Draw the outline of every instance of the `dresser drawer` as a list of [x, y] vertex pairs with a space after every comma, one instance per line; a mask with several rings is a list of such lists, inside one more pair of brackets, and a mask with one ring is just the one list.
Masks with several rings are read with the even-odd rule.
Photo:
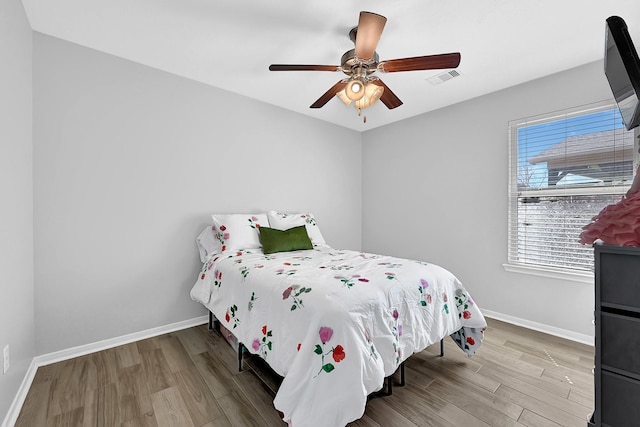
[[617, 368], [628, 372], [640, 378], [640, 318], [630, 317], [617, 314], [602, 312], [600, 320], [601, 334], [600, 338], [601, 358], [600, 362], [603, 366]]
[[637, 427], [640, 419], [640, 381], [635, 380], [603, 370], [601, 378], [601, 394], [602, 404], [600, 410], [602, 424], [617, 427]]
[[616, 253], [601, 253], [599, 261], [600, 265], [600, 269], [598, 273], [598, 277], [600, 284], [600, 301], [603, 303], [612, 303], [618, 305], [622, 305], [640, 310], [640, 256], [636, 255]]

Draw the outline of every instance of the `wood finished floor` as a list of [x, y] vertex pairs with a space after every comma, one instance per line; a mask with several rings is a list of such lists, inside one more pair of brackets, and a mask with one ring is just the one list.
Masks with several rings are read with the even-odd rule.
[[[272, 396], [251, 371], [238, 372], [235, 353], [220, 336], [203, 325], [121, 346], [39, 368], [15, 426], [172, 426], [285, 426], [272, 404]], [[483, 345], [472, 359], [467, 358], [450, 339], [446, 339], [445, 358], [438, 357], [439, 345], [434, 345], [406, 361], [407, 386], [394, 388], [392, 396], [373, 398], [368, 402], [364, 416], [349, 426], [568, 426], [585, 427], [593, 407], [593, 347], [587, 346], [487, 318], [489, 324]]]

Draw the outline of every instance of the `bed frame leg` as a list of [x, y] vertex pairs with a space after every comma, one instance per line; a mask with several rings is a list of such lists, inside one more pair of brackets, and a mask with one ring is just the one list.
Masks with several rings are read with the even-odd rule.
[[444, 355], [444, 339], [445, 338], [441, 339], [440, 344], [440, 357], [443, 357]]
[[[209, 311], [208, 330], [213, 330], [221, 334], [218, 320], [216, 319], [211, 311]], [[242, 373], [242, 362], [244, 349], [244, 345], [239, 342], [238, 345], [238, 354], [237, 358], [238, 364], [238, 371]]]
[[[386, 378], [387, 384], [387, 389], [384, 393], [385, 396], [391, 396], [393, 392], [393, 385], [395, 373]], [[400, 382], [396, 384], [401, 387], [406, 385], [405, 376], [405, 362], [403, 361], [400, 365], [399, 370], [400, 368]]]
[[238, 351], [237, 355], [238, 365], [238, 372], [242, 372], [242, 362], [244, 349], [244, 345], [243, 344], [239, 342], [238, 345]]

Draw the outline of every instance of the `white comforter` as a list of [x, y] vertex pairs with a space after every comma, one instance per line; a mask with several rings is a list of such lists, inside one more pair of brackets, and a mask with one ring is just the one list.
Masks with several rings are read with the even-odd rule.
[[274, 406], [284, 414], [284, 420], [294, 427], [311, 426], [342, 426], [363, 416], [368, 394], [382, 388], [384, 377], [391, 375], [406, 358], [450, 334], [470, 357], [480, 344], [486, 323], [482, 314], [460, 282], [449, 272], [435, 264], [318, 246], [310, 250], [265, 255], [259, 251], [242, 251], [230, 256], [214, 256], [206, 262], [190, 296], [206, 306], [252, 353], [260, 355], [284, 380], [274, 400]]

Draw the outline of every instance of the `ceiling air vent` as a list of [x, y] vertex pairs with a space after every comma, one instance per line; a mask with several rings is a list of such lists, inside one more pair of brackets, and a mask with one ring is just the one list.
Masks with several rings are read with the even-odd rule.
[[460, 76], [460, 73], [455, 70], [452, 70], [445, 72], [427, 79], [431, 84], [436, 85], [443, 83], [456, 77]]

